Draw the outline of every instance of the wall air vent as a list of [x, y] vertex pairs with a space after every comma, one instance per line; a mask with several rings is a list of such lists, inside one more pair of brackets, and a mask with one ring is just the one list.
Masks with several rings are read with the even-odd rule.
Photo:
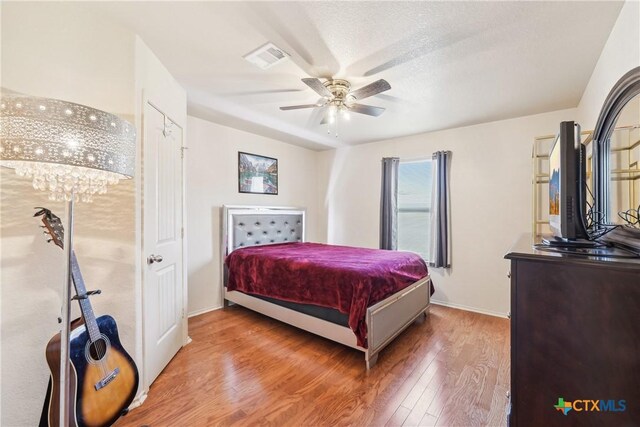
[[281, 49], [274, 45], [274, 44], [270, 42], [243, 56], [243, 58], [262, 69], [267, 69], [286, 59], [289, 55]]

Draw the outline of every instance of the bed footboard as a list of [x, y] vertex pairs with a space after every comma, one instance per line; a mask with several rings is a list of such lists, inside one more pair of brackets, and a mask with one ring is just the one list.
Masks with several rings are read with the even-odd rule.
[[430, 301], [430, 275], [384, 300], [368, 308], [366, 320], [367, 324], [368, 348], [365, 353], [365, 357], [368, 369], [374, 365], [377, 360], [378, 353], [417, 318], [427, 314]]

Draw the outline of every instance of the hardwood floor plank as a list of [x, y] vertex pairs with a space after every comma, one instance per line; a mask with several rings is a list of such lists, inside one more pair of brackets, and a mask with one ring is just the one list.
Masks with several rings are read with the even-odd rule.
[[510, 389], [510, 359], [508, 358], [500, 357], [501, 354], [509, 354], [510, 350], [510, 339], [504, 339], [501, 351], [499, 351], [497, 356], [499, 360], [499, 364], [497, 376], [497, 380], [490, 405], [490, 413], [487, 419], [487, 425], [493, 426], [500, 425], [506, 416], [505, 412], [508, 401], [507, 393]]
[[[463, 352], [459, 356], [456, 368], [452, 369], [443, 385], [443, 390], [434, 401], [437, 405], [429, 410], [433, 414], [435, 409], [441, 411], [436, 425], [448, 426], [453, 425], [483, 426], [488, 425], [488, 419], [493, 401], [493, 395], [496, 385], [499, 361], [497, 357], [500, 346], [491, 346], [496, 341], [490, 335], [491, 326], [489, 322], [494, 320], [489, 319], [478, 319], [474, 343], [466, 342]], [[457, 367], [462, 368], [459, 372]]]
[[402, 426], [407, 417], [411, 411], [411, 410], [405, 407], [401, 406], [396, 409], [396, 410], [392, 416], [389, 420], [385, 425], [387, 427], [395, 427]]
[[425, 322], [412, 325], [380, 353], [378, 364], [370, 371], [366, 370], [362, 353], [308, 333], [240, 307], [225, 308], [188, 319], [192, 343], [181, 350], [152, 385], [146, 402], [118, 421], [116, 426], [239, 426], [262, 425], [285, 426], [360, 426], [505, 425], [506, 392], [509, 388], [509, 325], [508, 320], [433, 305]]
[[440, 389], [425, 388], [422, 394], [412, 409], [410, 414], [405, 421], [403, 425], [408, 426], [416, 426], [420, 425], [420, 422], [424, 417], [427, 413], [431, 403], [432, 403]]
[[431, 427], [436, 426], [436, 423], [438, 419], [438, 417], [430, 414], [426, 414], [419, 423], [420, 427]]
[[[408, 349], [403, 348], [401, 345], [395, 346], [390, 347], [389, 351], [398, 353], [398, 361], [394, 364], [399, 366], [404, 364], [400, 375], [396, 375], [396, 383], [391, 387], [386, 395], [386, 398], [382, 397], [376, 401], [371, 409], [373, 413], [370, 421], [371, 425], [383, 425], [389, 420], [397, 408], [411, 391], [419, 379], [421, 374], [425, 371], [434, 359], [438, 350], [431, 350], [424, 355], [414, 346]], [[410, 342], [418, 344], [423, 340], [430, 339], [430, 335], [426, 335], [420, 339], [412, 338], [410, 334], [399, 337], [398, 342], [399, 344], [403, 342], [403, 338]], [[396, 360], [396, 356], [392, 353], [388, 355], [388, 360]], [[415, 368], [411, 369], [413, 365]]]

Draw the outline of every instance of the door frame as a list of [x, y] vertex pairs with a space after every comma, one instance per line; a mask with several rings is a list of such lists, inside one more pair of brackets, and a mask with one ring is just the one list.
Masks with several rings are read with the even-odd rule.
[[191, 341], [188, 335], [188, 293], [186, 239], [186, 201], [185, 197], [186, 189], [185, 157], [187, 148], [185, 144], [186, 136], [185, 127], [163, 110], [158, 104], [151, 100], [143, 93], [142, 99], [141, 126], [139, 161], [140, 168], [139, 191], [140, 201], [139, 206], [140, 220], [138, 227], [140, 237], [139, 266], [141, 312], [140, 319], [141, 328], [140, 328], [142, 364], [139, 368], [141, 379], [141, 393], [138, 405], [144, 401], [150, 387], [149, 379], [146, 373], [146, 369], [149, 352], [147, 348], [147, 311], [145, 310], [147, 286], [146, 279], [146, 256], [147, 252], [144, 242], [144, 213], [144, 158], [146, 125], [146, 113], [148, 107], [155, 109], [182, 131], [180, 171], [180, 178], [181, 196], [180, 205], [182, 212], [181, 224], [182, 232], [180, 245], [182, 262], [182, 348]]

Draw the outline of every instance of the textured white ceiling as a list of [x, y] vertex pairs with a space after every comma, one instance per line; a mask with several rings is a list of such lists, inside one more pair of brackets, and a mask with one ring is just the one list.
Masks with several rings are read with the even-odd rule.
[[[138, 33], [188, 92], [190, 114], [315, 149], [366, 142], [573, 107], [577, 105], [623, 2], [348, 2], [324, 1], [320, 2], [111, 2], [86, 5], [110, 16]], [[313, 110], [279, 111], [279, 106], [314, 103], [319, 97], [299, 80], [308, 76], [346, 78], [357, 88], [381, 78], [386, 79], [393, 88], [383, 94], [366, 99], [361, 103], [385, 107], [387, 111], [377, 118], [352, 113], [350, 121], [340, 125], [338, 139], [328, 135]], [[243, 59], [244, 55], [268, 41], [273, 42], [291, 55], [290, 60], [263, 71]]]

